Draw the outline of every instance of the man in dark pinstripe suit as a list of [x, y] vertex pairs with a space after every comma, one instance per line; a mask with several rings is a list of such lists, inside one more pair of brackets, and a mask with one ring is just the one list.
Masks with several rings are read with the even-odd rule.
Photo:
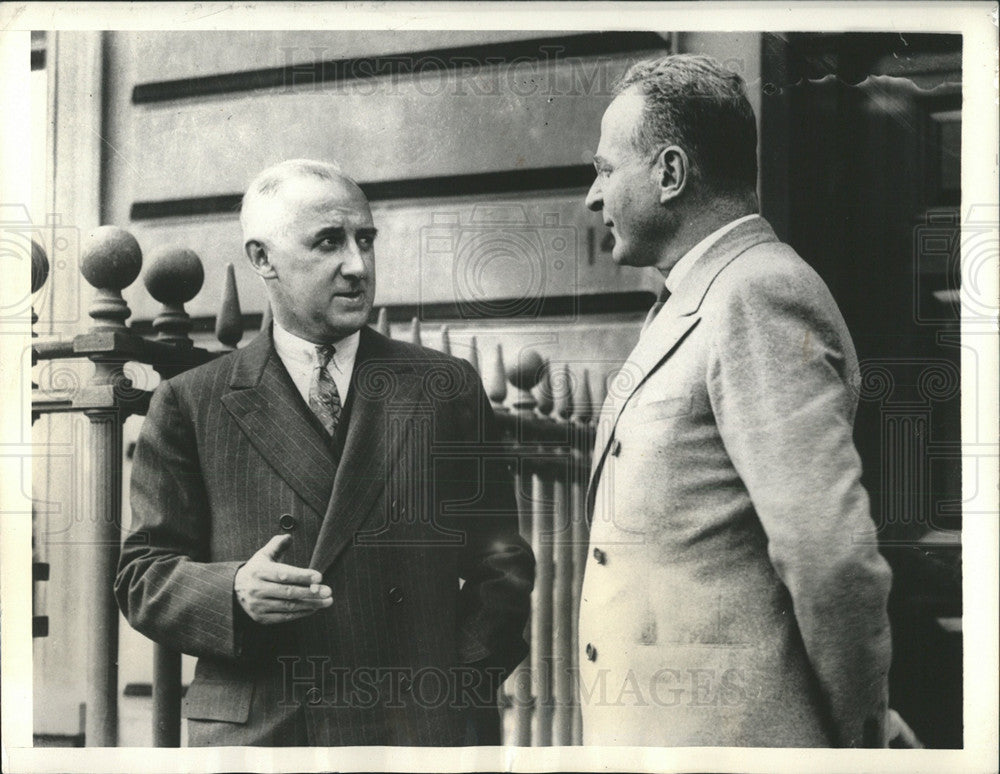
[[285, 162], [260, 173], [245, 195], [242, 214], [246, 254], [267, 287], [275, 323], [245, 348], [162, 383], [154, 395], [137, 447], [132, 478], [132, 530], [124, 543], [115, 593], [130, 625], [153, 640], [200, 658], [184, 703], [191, 745], [450, 745], [499, 743], [496, 688], [527, 651], [522, 636], [533, 579], [533, 557], [519, 534], [508, 464], [496, 441], [495, 421], [475, 371], [465, 361], [383, 337], [366, 327], [375, 289], [374, 227], [368, 203], [358, 186], [331, 164], [301, 160]]

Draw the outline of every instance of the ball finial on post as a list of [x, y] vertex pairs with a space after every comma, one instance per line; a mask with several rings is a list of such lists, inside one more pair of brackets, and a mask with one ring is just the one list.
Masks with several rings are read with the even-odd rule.
[[125, 320], [132, 314], [120, 292], [135, 280], [142, 268], [142, 253], [137, 240], [128, 232], [115, 226], [107, 225], [92, 230], [85, 239], [81, 253], [81, 272], [86, 280], [96, 289], [97, 293], [88, 311], [94, 322], [91, 330], [126, 330]]
[[31, 292], [34, 293], [41, 289], [48, 277], [50, 267], [45, 249], [35, 241], [31, 240]]
[[[48, 278], [49, 270], [49, 264], [46, 253], [43, 247], [33, 240], [31, 242], [31, 293], [33, 294], [40, 290]], [[31, 316], [31, 336], [36, 338], [37, 334], [34, 331], [34, 325], [38, 322], [38, 317], [32, 305]], [[36, 356], [34, 352], [32, 354], [32, 364], [34, 365], [36, 361]]]
[[542, 377], [545, 364], [540, 355], [534, 349], [520, 352], [517, 361], [506, 369], [506, 376], [508, 380], [515, 388], [512, 404], [512, 409], [532, 412], [537, 404], [531, 391]]
[[194, 298], [201, 288], [204, 280], [204, 272], [200, 258], [191, 250], [178, 247], [166, 247], [156, 251], [150, 259], [150, 264], [144, 276], [144, 282], [150, 294], [163, 305], [160, 313], [153, 322], [157, 340], [180, 346], [192, 346], [188, 336], [191, 326], [189, 315], [183, 309], [184, 304]]

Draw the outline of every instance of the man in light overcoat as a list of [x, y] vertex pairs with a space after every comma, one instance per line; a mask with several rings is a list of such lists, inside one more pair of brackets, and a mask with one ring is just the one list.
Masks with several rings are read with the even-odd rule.
[[580, 611], [580, 684], [585, 744], [833, 747], [880, 746], [887, 743], [887, 677], [892, 653], [886, 603], [892, 574], [879, 552], [852, 432], [857, 400], [858, 365], [851, 338], [836, 304], [819, 276], [758, 216], [755, 119], [741, 79], [706, 56], [677, 55], [635, 65], [625, 76], [602, 120], [596, 179], [586, 199], [614, 235], [613, 261], [621, 265], [657, 268], [665, 282], [663, 291], [622, 370], [612, 382], [600, 420], [589, 493], [592, 530]]

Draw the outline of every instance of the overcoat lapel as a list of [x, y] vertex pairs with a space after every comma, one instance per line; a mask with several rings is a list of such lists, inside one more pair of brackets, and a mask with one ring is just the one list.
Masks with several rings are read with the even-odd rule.
[[[635, 393], [656, 370], [671, 355], [700, 320], [700, 306], [711, 284], [721, 271], [740, 254], [758, 244], [777, 240], [770, 226], [763, 218], [758, 217], [737, 226], [725, 234], [696, 261], [676, 292], [669, 297], [657, 316], [649, 324], [623, 366], [621, 375], [609, 386], [608, 397], [598, 419], [598, 429], [588, 489], [588, 517], [592, 510], [597, 483], [620, 416]], [[615, 383], [628, 385], [627, 389], [617, 392], [614, 388]]]
[[301, 498], [319, 515], [323, 514], [329, 501], [335, 460], [329, 447], [320, 433], [312, 415], [274, 350], [270, 328], [235, 355], [228, 391], [221, 398], [222, 402], [262, 457]]
[[323, 573], [353, 540], [377, 501], [408, 442], [408, 420], [420, 405], [423, 397], [422, 381], [410, 362], [389, 349], [389, 340], [366, 327], [362, 329], [352, 380], [351, 395], [352, 406], [343, 450], [329, 501], [309, 566]]

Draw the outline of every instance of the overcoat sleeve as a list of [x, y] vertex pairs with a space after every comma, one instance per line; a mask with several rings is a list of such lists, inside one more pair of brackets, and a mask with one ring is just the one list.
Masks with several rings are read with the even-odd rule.
[[193, 428], [168, 380], [155, 391], [136, 446], [131, 483], [132, 525], [123, 545], [115, 587], [118, 604], [132, 627], [153, 640], [190, 655], [234, 658], [240, 655], [234, 625], [235, 614], [233, 588], [235, 574], [243, 561], [208, 562], [211, 523], [207, 496], [200, 468]]
[[835, 746], [880, 746], [887, 703], [887, 677], [892, 654], [886, 604], [892, 575], [877, 547], [867, 494], [860, 482], [861, 464], [853, 442], [853, 420], [858, 398], [851, 384], [856, 375], [856, 357], [838, 309], [818, 279], [763, 274], [750, 277], [728, 298], [714, 334], [706, 381], [722, 440], [748, 492], [768, 538], [768, 554], [776, 572], [788, 590], [804, 645], [828, 709]]

